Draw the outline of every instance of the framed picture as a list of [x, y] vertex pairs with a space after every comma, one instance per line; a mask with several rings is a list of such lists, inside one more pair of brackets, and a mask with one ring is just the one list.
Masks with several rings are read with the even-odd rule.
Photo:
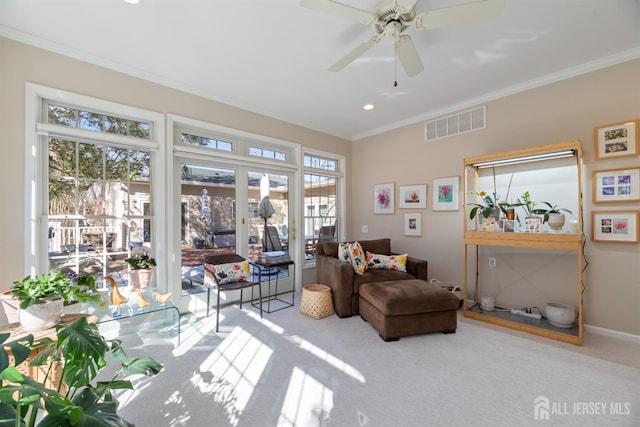
[[426, 208], [427, 185], [413, 185], [409, 186], [399, 186], [399, 208], [409, 208], [413, 209], [420, 208]]
[[595, 147], [596, 160], [630, 156], [635, 156], [639, 154], [638, 124], [640, 120], [631, 120], [625, 122], [615, 123], [607, 125], [596, 127], [594, 138], [596, 146]]
[[636, 202], [640, 201], [640, 167], [638, 168], [624, 168], [609, 170], [592, 171], [593, 203], [616, 202]]
[[595, 242], [610, 242], [633, 243], [640, 243], [639, 223], [640, 211], [591, 211], [592, 233], [591, 239]]
[[458, 199], [459, 195], [459, 179], [458, 175], [453, 177], [437, 178], [433, 179], [433, 197], [432, 206], [434, 211], [455, 211], [459, 210], [459, 203]]
[[421, 236], [421, 213], [405, 213], [404, 218], [404, 234], [408, 236]]
[[394, 191], [394, 183], [378, 184], [374, 185], [374, 214], [394, 214], [395, 210], [394, 206], [395, 202]]

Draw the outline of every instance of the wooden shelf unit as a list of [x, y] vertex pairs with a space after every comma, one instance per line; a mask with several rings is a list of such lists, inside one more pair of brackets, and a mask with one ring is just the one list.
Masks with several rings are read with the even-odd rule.
[[[476, 184], [478, 180], [478, 169], [475, 165], [488, 162], [497, 162], [531, 156], [538, 156], [568, 150], [572, 151], [576, 161], [576, 168], [578, 211], [579, 230], [583, 231], [582, 204], [582, 150], [580, 140], [533, 147], [524, 149], [464, 159], [464, 199], [464, 294], [467, 299], [469, 284], [469, 246], [475, 246], [476, 290], [478, 289], [478, 268], [479, 246], [515, 248], [526, 248], [556, 251], [566, 251], [575, 252], [577, 256], [577, 280], [576, 289], [578, 297], [578, 304], [576, 308], [578, 316], [575, 326], [570, 329], [562, 329], [551, 326], [544, 319], [535, 321], [531, 319], [513, 315], [507, 312], [493, 313], [474, 309], [479, 302], [476, 295], [473, 306], [469, 307], [465, 301], [463, 313], [465, 317], [577, 345], [582, 345], [584, 323], [583, 322], [583, 269], [584, 265], [583, 242], [583, 233], [538, 233], [516, 232], [493, 232], [469, 230], [467, 220], [469, 213], [467, 195], [478, 190], [467, 188], [471, 177]], [[536, 160], [540, 170], [544, 170], [546, 160]], [[470, 172], [476, 176], [469, 177]]]

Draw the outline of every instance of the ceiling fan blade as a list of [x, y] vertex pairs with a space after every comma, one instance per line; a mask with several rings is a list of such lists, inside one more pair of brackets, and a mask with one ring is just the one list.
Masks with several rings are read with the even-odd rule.
[[431, 10], [418, 14], [414, 19], [414, 25], [418, 30], [437, 28], [474, 22], [493, 18], [499, 15], [503, 8], [505, 0], [483, 0], [444, 8]]
[[358, 46], [337, 62], [328, 69], [330, 71], [336, 72], [341, 70], [363, 54], [377, 44], [380, 38], [379, 36], [374, 36], [367, 40], [363, 43]]
[[402, 65], [408, 77], [412, 77], [417, 74], [418, 74], [424, 70], [423, 64], [416, 49], [409, 35], [403, 35], [399, 37], [398, 43], [396, 46], [396, 54]]
[[331, 0], [301, 0], [300, 3], [302, 7], [344, 18], [360, 22], [360, 23], [368, 25], [373, 23], [377, 19], [370, 12], [359, 9]]

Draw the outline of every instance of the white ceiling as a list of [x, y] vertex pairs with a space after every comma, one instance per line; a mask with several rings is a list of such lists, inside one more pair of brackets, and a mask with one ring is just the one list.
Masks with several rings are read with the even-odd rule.
[[[423, 31], [408, 29], [426, 69], [415, 77], [407, 78], [399, 62], [397, 72], [398, 87], [394, 88], [394, 66], [392, 41], [387, 38], [337, 74], [326, 69], [375, 32], [371, 27], [301, 7], [297, 0], [143, 0], [134, 6], [119, 0], [2, 0], [0, 4], [0, 36], [5, 36], [241, 108], [352, 140], [472, 106], [504, 95], [635, 58], [640, 57], [640, 0], [507, 0], [501, 16], [491, 21]], [[464, 3], [470, 0], [418, 0], [417, 12]], [[371, 11], [377, 10], [378, 0], [340, 0], [345, 4]], [[375, 109], [366, 113], [361, 106], [373, 102]]]

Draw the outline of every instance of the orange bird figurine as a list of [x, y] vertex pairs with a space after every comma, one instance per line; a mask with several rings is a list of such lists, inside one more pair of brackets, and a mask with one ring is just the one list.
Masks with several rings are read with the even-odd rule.
[[111, 302], [119, 308], [120, 306], [128, 301], [128, 299], [123, 296], [119, 291], [118, 287], [115, 281], [112, 277], [108, 276], [105, 278], [110, 282], [112, 290], [111, 293]]

